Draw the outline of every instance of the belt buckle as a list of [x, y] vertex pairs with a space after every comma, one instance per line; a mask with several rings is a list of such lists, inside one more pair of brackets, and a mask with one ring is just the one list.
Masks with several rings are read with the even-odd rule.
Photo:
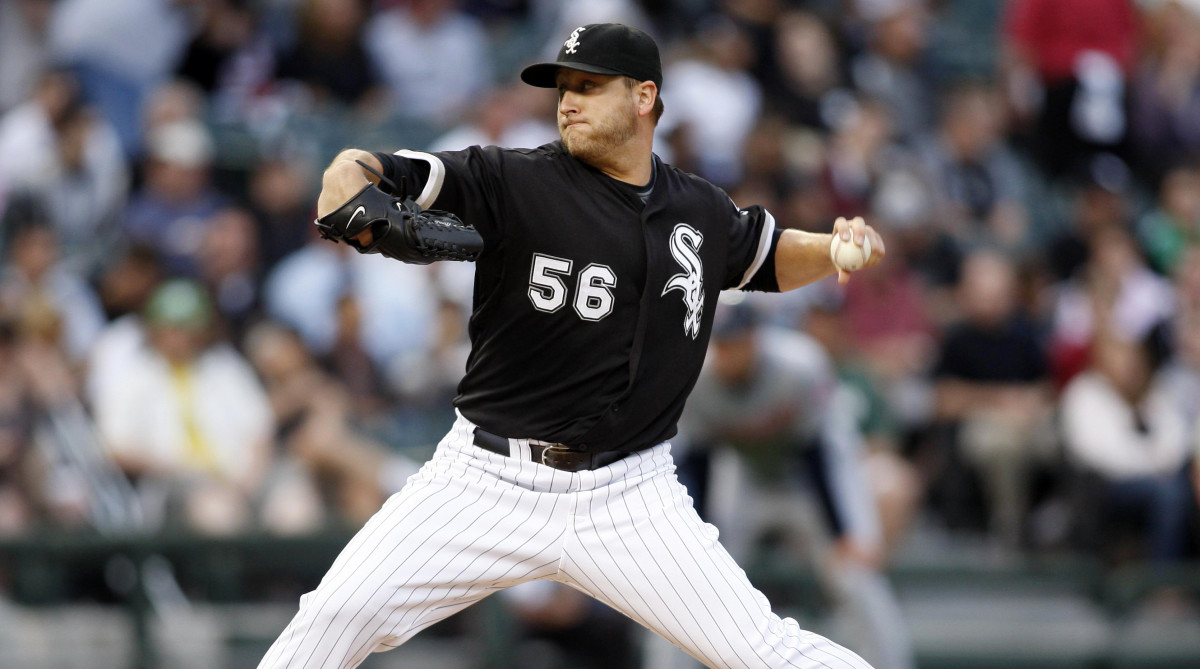
[[544, 446], [540, 455], [541, 464], [545, 466], [553, 466], [547, 460], [547, 456], [553, 452], [551, 451], [564, 452], [569, 452], [563, 444], [550, 444], [545, 446]]
[[556, 469], [560, 469], [564, 471], [577, 471], [577, 463], [571, 462], [569, 456], [574, 455], [585, 456], [585, 454], [571, 449], [565, 445], [556, 443], [544, 446], [540, 455], [541, 464]]

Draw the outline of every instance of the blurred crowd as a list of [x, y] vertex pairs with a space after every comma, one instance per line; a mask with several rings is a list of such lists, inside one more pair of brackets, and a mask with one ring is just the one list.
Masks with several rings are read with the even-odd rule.
[[[534, 146], [556, 139], [552, 94], [515, 81], [520, 65], [552, 56], [573, 26], [615, 20], [647, 28], [663, 46], [665, 111], [655, 148], [662, 157], [723, 187], [739, 205], [764, 204], [783, 227], [827, 232], [836, 216], [864, 216], [888, 241], [887, 259], [842, 288], [829, 281], [783, 296], [747, 296], [754, 326], [799, 336], [831, 365], [832, 386], [799, 394], [782, 379], [770, 388], [813, 403], [781, 408], [754, 429], [795, 429], [794, 438], [763, 439], [747, 466], [778, 474], [809, 451], [819, 410], [848, 415], [878, 514], [872, 563], [880, 564], [918, 516], [952, 533], [972, 533], [1020, 551], [1086, 550], [1110, 562], [1196, 558], [1197, 453], [1200, 448], [1200, 0], [0, 0], [0, 536], [66, 528], [298, 533], [338, 524], [357, 527], [417, 468], [452, 419], [450, 400], [465, 363], [473, 268], [466, 264], [404, 265], [317, 239], [311, 220], [322, 169], [340, 148], [452, 150], [475, 144]], [[688, 435], [685, 421], [680, 457], [710, 459], [750, 428]], [[758, 359], [744, 350], [725, 365], [735, 400]]]

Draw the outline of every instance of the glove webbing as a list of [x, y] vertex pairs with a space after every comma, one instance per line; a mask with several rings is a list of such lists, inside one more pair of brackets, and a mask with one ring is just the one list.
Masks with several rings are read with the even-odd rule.
[[443, 260], [475, 261], [482, 251], [482, 239], [474, 228], [461, 222], [453, 213], [439, 210], [422, 210], [410, 198], [396, 204], [406, 219], [405, 228], [416, 249], [430, 259]]

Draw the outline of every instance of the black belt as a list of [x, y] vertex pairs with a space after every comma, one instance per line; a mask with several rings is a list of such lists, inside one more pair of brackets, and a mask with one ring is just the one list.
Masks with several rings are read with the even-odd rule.
[[[560, 470], [570, 472], [599, 469], [618, 461], [631, 454], [626, 452], [608, 451], [594, 453], [575, 450], [561, 444], [547, 444], [529, 443], [531, 461]], [[499, 436], [476, 427], [474, 431], [473, 444], [481, 448], [505, 456], [511, 456], [509, 439]]]

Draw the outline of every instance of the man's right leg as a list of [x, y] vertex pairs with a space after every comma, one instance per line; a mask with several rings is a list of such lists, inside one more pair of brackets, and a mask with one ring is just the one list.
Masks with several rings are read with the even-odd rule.
[[519, 485], [531, 464], [496, 456], [470, 446], [469, 424], [460, 421], [443, 441], [434, 457], [348, 543], [316, 589], [300, 598], [300, 610], [266, 654], [258, 669], [347, 669], [359, 665], [369, 653], [397, 647], [422, 630], [498, 590], [556, 572], [567, 516], [564, 509], [555, 509], [563, 495], [539, 493]]

